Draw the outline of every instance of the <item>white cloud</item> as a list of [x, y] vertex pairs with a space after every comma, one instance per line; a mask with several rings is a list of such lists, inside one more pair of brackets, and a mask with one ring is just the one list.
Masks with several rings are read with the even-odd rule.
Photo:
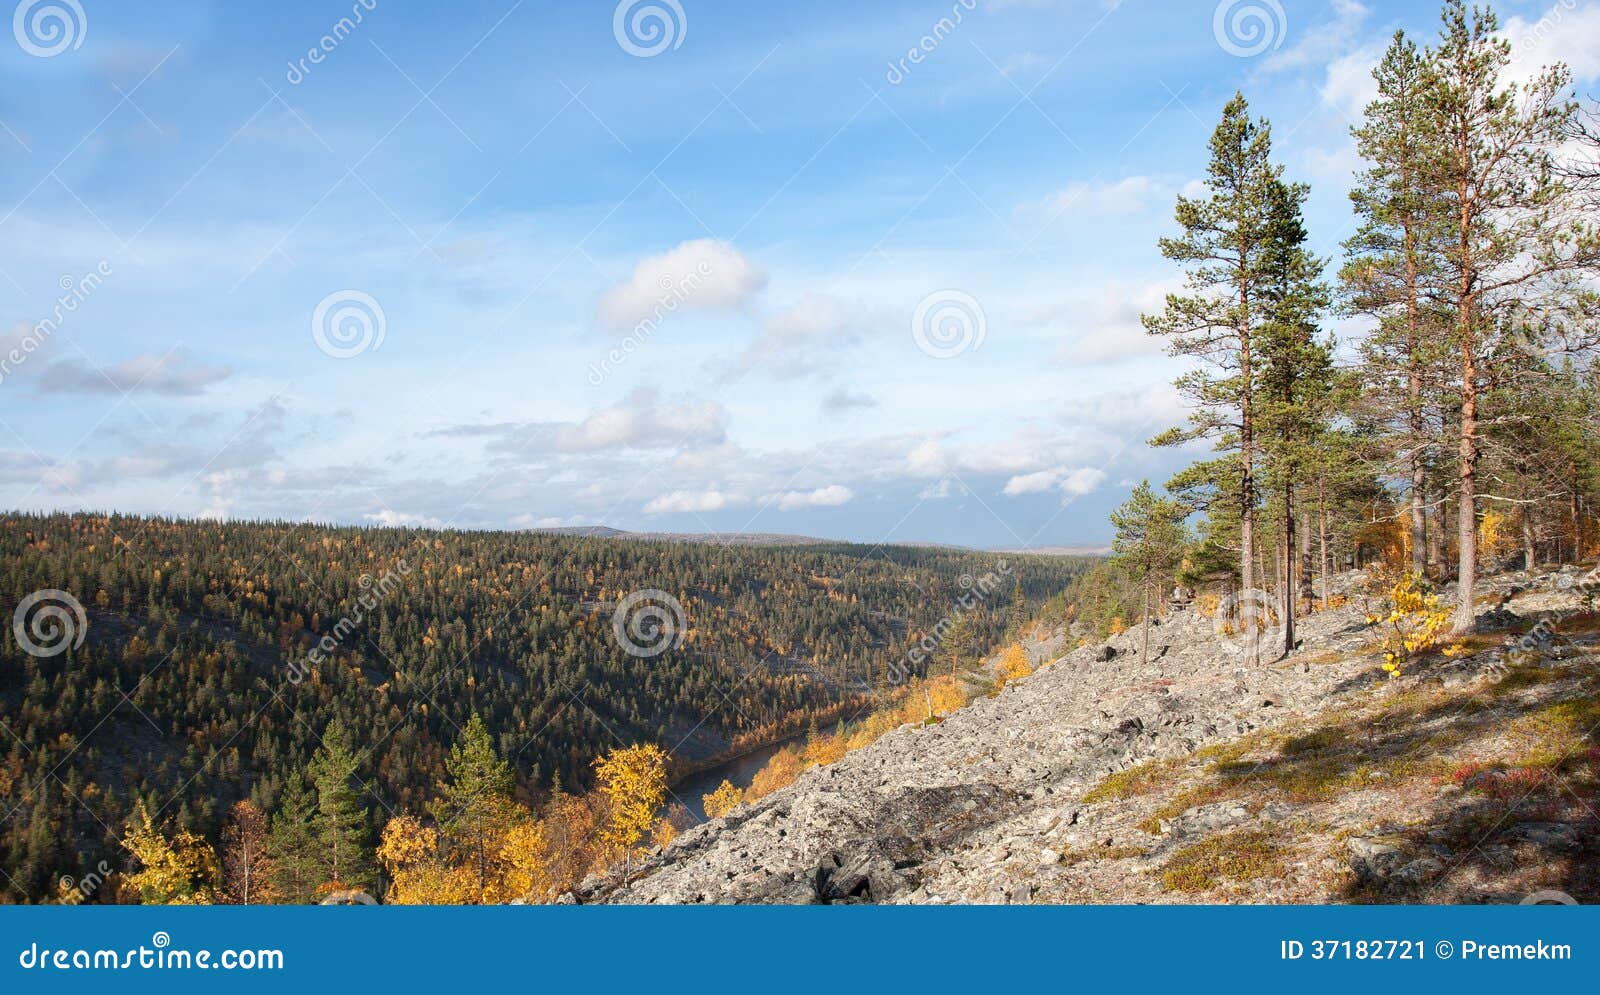
[[1300, 30], [1293, 22], [1279, 28], [1296, 36], [1295, 42], [1265, 59], [1262, 68], [1266, 73], [1289, 72], [1322, 65], [1349, 51], [1360, 33], [1364, 23], [1371, 12], [1369, 8], [1355, 0], [1332, 0], [1333, 18]]
[[786, 376], [802, 376], [821, 372], [835, 365], [842, 350], [860, 340], [862, 332], [860, 319], [861, 308], [825, 294], [807, 294], [793, 305], [768, 319], [760, 336], [750, 344], [738, 358], [728, 376], [742, 375], [757, 366], [767, 366], [776, 374]]
[[1002, 493], [1011, 496], [1046, 491], [1057, 485], [1060, 478], [1059, 470], [1046, 470], [1014, 476], [1006, 483]]
[[173, 396], [194, 395], [231, 375], [229, 368], [191, 365], [185, 356], [176, 353], [165, 356], [141, 355], [109, 367], [98, 367], [80, 359], [64, 359], [42, 368], [37, 384], [41, 390], [54, 392], [115, 394], [136, 391]]
[[468, 424], [437, 431], [433, 434], [452, 437], [490, 437], [489, 450], [514, 456], [536, 458], [550, 453], [587, 454], [634, 449], [667, 449], [692, 445], [719, 445], [726, 439], [727, 410], [718, 402], [693, 400], [665, 401], [654, 388], [637, 388], [618, 403], [597, 410], [578, 422], [547, 422]]
[[1600, 4], [1591, 0], [1581, 3], [1577, 0], [1558, 0], [1538, 18], [1531, 20], [1515, 15], [1504, 20], [1501, 33], [1512, 45], [1512, 59], [1508, 75], [1520, 81], [1528, 81], [1544, 67], [1561, 61], [1571, 69], [1575, 81], [1582, 83], [1600, 78]]
[[692, 513], [706, 513], [718, 511], [730, 506], [735, 500], [718, 490], [713, 489], [700, 491], [673, 491], [658, 496], [646, 504], [643, 509], [646, 514]]
[[1114, 182], [1098, 180], [1074, 181], [1047, 196], [1040, 202], [1025, 206], [1020, 213], [1046, 221], [1052, 221], [1068, 217], [1097, 216], [1123, 216], [1143, 213], [1172, 198], [1172, 189], [1148, 176], [1130, 176]]
[[847, 503], [855, 497], [850, 488], [835, 484], [809, 491], [786, 491], [777, 496], [777, 505], [780, 510], [794, 510], [803, 508], [826, 507], [836, 507]]
[[727, 416], [725, 410], [716, 401], [668, 403], [659, 401], [654, 390], [640, 389], [632, 393], [622, 403], [597, 411], [576, 425], [558, 427], [555, 433], [557, 448], [569, 452], [591, 452], [610, 449], [651, 447], [684, 443], [688, 441], [717, 442], [722, 441]]
[[1373, 44], [1356, 49], [1329, 62], [1324, 80], [1319, 90], [1322, 101], [1339, 112], [1347, 124], [1359, 124], [1362, 120], [1365, 109], [1378, 95], [1378, 84], [1372, 74], [1373, 68], [1381, 61], [1387, 45]]
[[1069, 473], [1061, 483], [1060, 487], [1064, 494], [1071, 496], [1081, 496], [1096, 490], [1104, 480], [1106, 476], [1105, 472], [1098, 468], [1080, 468]]
[[384, 509], [376, 513], [367, 514], [362, 517], [384, 527], [413, 527], [440, 528], [444, 524], [441, 520], [435, 517], [415, 513], [399, 512], [389, 509]]
[[636, 265], [631, 276], [603, 293], [597, 306], [596, 321], [614, 328], [632, 328], [645, 320], [673, 310], [735, 308], [745, 303], [766, 284], [766, 275], [733, 246], [710, 238], [685, 241], [666, 253], [645, 258]]
[[1085, 467], [1069, 469], [1063, 467], [1014, 476], [1005, 485], [1003, 492], [1007, 497], [1058, 490], [1067, 498], [1079, 497], [1095, 491], [1106, 478], [1106, 473], [1099, 468]]

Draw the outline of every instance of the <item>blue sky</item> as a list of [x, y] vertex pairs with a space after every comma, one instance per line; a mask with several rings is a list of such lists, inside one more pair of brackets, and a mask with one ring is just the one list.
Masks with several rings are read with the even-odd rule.
[[[0, 357], [28, 346], [0, 369], [0, 506], [484, 528], [597, 523], [644, 530], [741, 530], [1002, 547], [1102, 544], [1106, 513], [1141, 476], [1161, 482], [1194, 453], [1150, 450], [1143, 441], [1184, 416], [1169, 384], [1179, 369], [1137, 325], [1179, 278], [1155, 250], [1177, 194], [1198, 182], [1215, 117], [1236, 88], [1274, 122], [1279, 161], [1313, 187], [1308, 221], [1325, 255], [1349, 234], [1350, 124], [1370, 90], [1368, 70], [1396, 26], [1433, 38], [1436, 3], [971, 0], [782, 4], [647, 0], [613, 3], [460, 2], [445, 6], [366, 0], [262, 3], [23, 0], [0, 55]], [[1497, 4], [1522, 65], [1565, 59], [1588, 94], [1600, 68], [1600, 4], [1593, 0]]]

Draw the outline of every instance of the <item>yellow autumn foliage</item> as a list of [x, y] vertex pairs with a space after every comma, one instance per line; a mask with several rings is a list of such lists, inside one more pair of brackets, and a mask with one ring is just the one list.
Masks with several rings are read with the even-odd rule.
[[184, 829], [169, 839], [159, 831], [142, 801], [136, 808], [121, 844], [137, 859], [140, 869], [126, 877], [127, 887], [137, 894], [142, 904], [182, 905], [213, 904], [220, 875], [219, 863], [213, 850], [202, 838]]
[[713, 792], [702, 796], [703, 809], [708, 818], [719, 818], [727, 814], [741, 803], [743, 793], [726, 778]]
[[1432, 651], [1451, 624], [1451, 612], [1441, 606], [1439, 597], [1427, 589], [1425, 580], [1418, 575], [1409, 574], [1392, 584], [1386, 594], [1383, 607], [1367, 616], [1367, 622], [1382, 627], [1380, 646], [1385, 662], [1382, 667], [1391, 679], [1400, 676], [1405, 662]]
[[997, 685], [1002, 688], [1011, 681], [1029, 676], [1033, 672], [1025, 651], [1021, 644], [1013, 644], [1004, 651], [999, 662], [996, 680]]

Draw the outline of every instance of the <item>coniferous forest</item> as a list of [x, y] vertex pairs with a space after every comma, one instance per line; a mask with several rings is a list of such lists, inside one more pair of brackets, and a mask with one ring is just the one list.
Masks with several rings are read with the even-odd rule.
[[[970, 588], [996, 577], [962, 614], [974, 644], [991, 642], [1008, 626], [1016, 594], [1036, 601], [1061, 590], [1085, 563], [1075, 558], [1011, 557], [918, 547], [740, 546], [541, 535], [200, 522], [84, 515], [12, 516], [0, 523], [4, 598], [10, 607], [37, 590], [69, 591], [84, 608], [83, 642], [40, 657], [8, 638], [0, 678], [0, 710], [10, 735], [0, 755], [0, 837], [10, 901], [56, 899], [59, 880], [129, 867], [124, 831], [149, 815], [148, 839], [188, 839], [228, 854], [227, 840], [246, 830], [227, 819], [237, 802], [269, 815], [316, 804], [318, 772], [340, 784], [337, 813], [305, 813], [305, 832], [343, 834], [369, 862], [378, 829], [397, 812], [423, 813], [450, 779], [447, 767], [473, 723], [505, 769], [504, 795], [531, 804], [594, 787], [596, 755], [641, 743], [660, 744], [677, 770], [855, 714], [878, 688], [943, 664], [944, 655], [911, 659], [912, 650]], [[656, 590], [681, 607], [680, 620], [643, 618], [623, 632], [655, 654], [634, 655], [619, 641], [617, 608], [629, 593]], [[327, 880], [373, 885], [330, 860], [326, 873], [307, 872], [304, 898]], [[33, 635], [48, 638], [50, 618]]]

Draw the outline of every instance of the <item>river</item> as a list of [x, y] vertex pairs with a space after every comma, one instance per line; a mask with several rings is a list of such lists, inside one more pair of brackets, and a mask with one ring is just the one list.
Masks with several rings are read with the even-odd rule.
[[726, 779], [740, 789], [747, 788], [754, 777], [773, 755], [790, 745], [805, 741], [806, 735], [802, 733], [686, 777], [672, 786], [666, 803], [682, 802], [698, 822], [706, 820], [702, 797], [714, 791]]

